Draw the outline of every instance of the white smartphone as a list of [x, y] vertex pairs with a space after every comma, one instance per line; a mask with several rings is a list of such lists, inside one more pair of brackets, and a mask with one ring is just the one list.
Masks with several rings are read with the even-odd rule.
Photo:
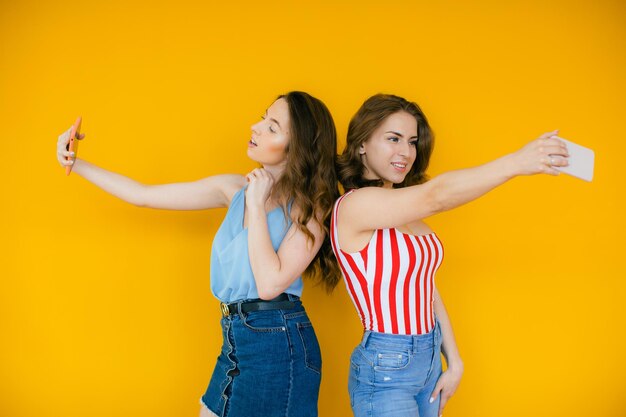
[[569, 155], [570, 155], [568, 159], [569, 165], [565, 167], [553, 167], [557, 170], [569, 175], [588, 181], [592, 181], [594, 169], [594, 151], [590, 149], [577, 144], [562, 138], [558, 138], [566, 144]]

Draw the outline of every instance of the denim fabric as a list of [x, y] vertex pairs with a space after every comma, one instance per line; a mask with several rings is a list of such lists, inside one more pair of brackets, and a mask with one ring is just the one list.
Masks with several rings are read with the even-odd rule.
[[275, 417], [300, 417], [317, 416], [317, 405], [321, 375], [321, 355], [319, 345], [311, 323], [298, 297], [289, 295], [295, 303], [294, 309], [262, 311], [235, 314], [222, 319], [223, 346], [209, 385], [201, 400], [206, 407], [220, 417], [247, 417], [252, 416]]
[[421, 335], [397, 335], [366, 331], [360, 345], [355, 348], [351, 356], [351, 364], [348, 387], [352, 409], [355, 417], [436, 417], [439, 405], [439, 397], [431, 404], [429, 400], [436, 383], [442, 372], [441, 351], [441, 329], [437, 320], [431, 332]]

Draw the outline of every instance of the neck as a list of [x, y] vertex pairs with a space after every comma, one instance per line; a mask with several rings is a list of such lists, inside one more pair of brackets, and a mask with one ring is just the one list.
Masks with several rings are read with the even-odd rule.
[[[363, 176], [364, 179], [369, 180], [381, 180], [381, 178], [377, 176], [372, 174], [370, 170], [369, 170], [366, 165], [365, 170], [365, 172]], [[389, 189], [393, 188], [393, 182], [389, 181], [382, 180], [383, 184], [382, 188], [389, 188]]]
[[285, 164], [282, 164], [278, 165], [263, 165], [263, 168], [273, 176], [274, 182], [277, 182], [280, 178], [284, 172], [285, 168]]

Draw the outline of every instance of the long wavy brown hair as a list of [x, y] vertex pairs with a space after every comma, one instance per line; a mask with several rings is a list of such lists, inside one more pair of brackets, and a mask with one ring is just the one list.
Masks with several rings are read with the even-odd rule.
[[422, 183], [428, 180], [426, 172], [434, 146], [434, 134], [425, 115], [417, 104], [398, 96], [386, 94], [377, 94], [367, 99], [350, 121], [347, 136], [347, 144], [337, 162], [339, 180], [346, 191], [367, 186], [383, 186], [383, 181], [379, 179], [369, 180], [364, 178], [365, 168], [359, 152], [360, 146], [370, 138], [375, 130], [381, 125], [386, 118], [395, 113], [404, 111], [412, 115], [417, 120], [418, 137], [416, 159], [402, 183], [394, 184], [394, 189]]
[[337, 151], [337, 135], [333, 118], [324, 103], [308, 94], [300, 91], [292, 91], [277, 98], [284, 98], [288, 104], [291, 125], [289, 142], [286, 149], [287, 158], [285, 170], [274, 186], [272, 192], [274, 196], [281, 204], [285, 213], [289, 204], [295, 205], [299, 210], [293, 221], [302, 232], [314, 243], [314, 237], [306, 225], [312, 218], [322, 227], [325, 234], [324, 241], [319, 251], [304, 273], [305, 277], [314, 279], [323, 284], [327, 291], [331, 292], [340, 280], [341, 274], [330, 245], [330, 219], [333, 205], [339, 194], [335, 163]]

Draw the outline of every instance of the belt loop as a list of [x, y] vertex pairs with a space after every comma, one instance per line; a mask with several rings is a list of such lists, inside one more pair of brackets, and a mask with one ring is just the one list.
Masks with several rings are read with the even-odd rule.
[[367, 341], [368, 340], [370, 335], [371, 335], [371, 331], [367, 330], [365, 330], [362, 338], [361, 345], [364, 349], [366, 347]]
[[243, 301], [239, 301], [238, 303], [237, 301], [237, 312], [240, 317], [242, 317], [243, 316], [242, 311], [242, 307]]

